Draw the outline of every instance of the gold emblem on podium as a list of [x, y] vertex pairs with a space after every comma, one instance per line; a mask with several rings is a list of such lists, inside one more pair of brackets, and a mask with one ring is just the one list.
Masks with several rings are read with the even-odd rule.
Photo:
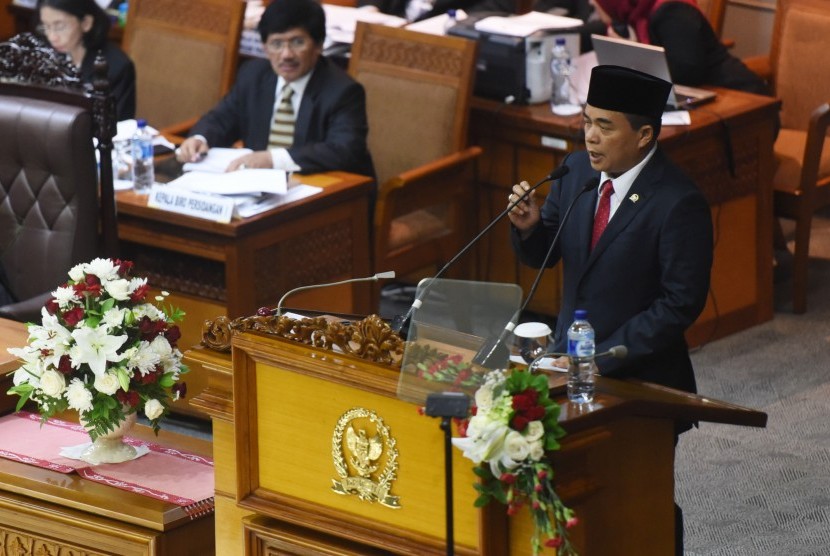
[[379, 416], [372, 411], [362, 408], [354, 408], [342, 415], [338, 421], [332, 437], [332, 455], [334, 466], [341, 480], [332, 479], [332, 491], [342, 495], [355, 495], [362, 500], [373, 503], [377, 502], [390, 508], [400, 509], [399, 498], [390, 494], [392, 484], [396, 478], [398, 453], [395, 440]]

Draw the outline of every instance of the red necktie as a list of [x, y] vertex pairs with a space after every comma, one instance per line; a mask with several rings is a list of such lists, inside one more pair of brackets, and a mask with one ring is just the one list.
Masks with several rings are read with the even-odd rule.
[[608, 223], [610, 215], [610, 197], [614, 192], [613, 185], [611, 180], [607, 180], [603, 183], [598, 206], [594, 220], [591, 247], [593, 249], [604, 231]]

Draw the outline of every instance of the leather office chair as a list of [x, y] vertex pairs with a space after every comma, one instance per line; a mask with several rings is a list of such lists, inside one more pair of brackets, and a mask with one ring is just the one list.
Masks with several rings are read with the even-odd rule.
[[146, 119], [149, 124], [169, 134], [184, 135], [200, 116], [213, 107], [229, 89], [235, 79], [240, 37], [246, 3], [239, 0], [130, 0], [127, 23], [122, 46], [135, 64], [137, 76], [137, 117]]
[[[115, 132], [115, 105], [106, 92], [106, 66], [102, 57], [96, 68], [95, 90], [88, 92], [83, 90], [74, 68], [33, 36], [24, 34], [0, 45], [0, 155], [0, 267], [8, 293], [17, 301], [0, 306], [0, 316], [23, 321], [39, 321], [40, 309], [56, 287], [65, 282], [68, 270], [74, 265], [101, 255], [115, 256], [117, 243], [110, 143]], [[97, 139], [101, 160], [100, 181], [93, 138]]]
[[[468, 241], [478, 211], [474, 203], [475, 163], [482, 149], [467, 146], [469, 105], [474, 75], [476, 43], [462, 38], [429, 35], [403, 29], [360, 23], [357, 28], [348, 72], [366, 88], [369, 127], [369, 146], [374, 161], [379, 185], [374, 220], [374, 266], [377, 271], [395, 270], [401, 277], [429, 267], [440, 267]], [[456, 277], [464, 274], [460, 266], [454, 269]]]
[[[808, 265], [810, 235], [813, 212], [830, 205], [830, 146], [824, 145], [830, 121], [830, 65], [826, 61], [826, 39], [830, 32], [830, 13], [824, 0], [788, 0], [779, 5], [779, 35], [776, 39], [774, 49], [775, 56], [771, 57], [772, 79], [776, 96], [782, 100], [781, 121], [782, 127], [774, 146], [777, 167], [773, 178], [774, 198], [774, 212], [776, 216], [795, 220], [795, 242], [793, 264], [793, 309], [796, 314], [806, 312]], [[777, 233], [779, 247], [786, 247], [779, 229]]]

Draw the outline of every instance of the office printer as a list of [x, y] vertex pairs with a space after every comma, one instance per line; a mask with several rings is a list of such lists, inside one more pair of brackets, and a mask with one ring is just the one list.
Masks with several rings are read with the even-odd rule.
[[474, 91], [476, 95], [504, 101], [509, 103], [530, 104], [549, 101], [552, 87], [550, 68], [551, 52], [557, 37], [565, 37], [567, 46], [574, 59], [580, 54], [580, 27], [536, 32], [526, 37], [518, 37], [475, 30], [475, 22], [494, 13], [474, 13], [448, 30], [448, 34], [478, 41], [478, 53]]

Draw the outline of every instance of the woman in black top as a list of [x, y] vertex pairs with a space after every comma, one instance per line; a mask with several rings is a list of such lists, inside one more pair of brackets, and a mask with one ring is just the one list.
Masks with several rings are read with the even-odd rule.
[[[763, 80], [746, 67], [738, 58], [732, 56], [717, 36], [706, 18], [693, 0], [593, 0], [603, 21], [609, 26], [616, 22], [626, 24], [634, 33], [632, 40], [664, 47], [672, 80], [676, 83], [693, 86], [707, 85], [717, 86], [760, 94], [770, 94]], [[610, 28], [607, 34], [619, 36]]]
[[102, 52], [108, 64], [108, 79], [111, 93], [116, 103], [116, 112], [118, 121], [135, 117], [136, 94], [136, 75], [133, 63], [119, 48], [108, 41], [107, 37], [111, 22], [106, 13], [96, 4], [95, 0], [38, 0], [37, 9], [40, 22], [38, 29], [48, 40], [52, 47], [59, 52], [64, 53], [78, 69], [83, 83], [90, 83], [93, 75], [94, 61], [98, 51]]

